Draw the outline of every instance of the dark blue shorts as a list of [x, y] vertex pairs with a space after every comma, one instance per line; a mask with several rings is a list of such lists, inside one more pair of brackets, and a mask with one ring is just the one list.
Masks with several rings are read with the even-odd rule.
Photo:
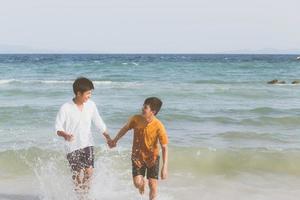
[[70, 166], [73, 171], [79, 171], [82, 169], [93, 167], [94, 167], [94, 150], [93, 146], [90, 146], [85, 148], [73, 151], [73, 152], [67, 154], [67, 159], [69, 162]]

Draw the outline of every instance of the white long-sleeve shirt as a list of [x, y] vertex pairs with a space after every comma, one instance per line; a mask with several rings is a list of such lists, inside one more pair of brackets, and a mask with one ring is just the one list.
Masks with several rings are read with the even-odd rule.
[[91, 126], [92, 122], [96, 126], [97, 130], [102, 133], [106, 132], [106, 126], [101, 117], [95, 104], [92, 100], [88, 100], [83, 106], [82, 111], [78, 108], [76, 104], [72, 100], [62, 105], [57, 115], [56, 120], [55, 127], [56, 131], [63, 131], [74, 136], [74, 139], [71, 141], [65, 141], [65, 146], [67, 153], [90, 146], [94, 146], [94, 142], [93, 137], [91, 130]]

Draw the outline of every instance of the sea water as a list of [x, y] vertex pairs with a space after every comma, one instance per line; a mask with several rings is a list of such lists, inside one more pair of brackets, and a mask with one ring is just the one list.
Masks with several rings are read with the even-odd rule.
[[[19, 199], [72, 200], [78, 198], [73, 191], [70, 171], [63, 147], [63, 139], [56, 135], [54, 129], [55, 118], [60, 106], [73, 98], [72, 83], [77, 77], [84, 76], [92, 80], [95, 86], [92, 98], [97, 105], [101, 115], [108, 127], [109, 132], [113, 137], [130, 116], [140, 112], [144, 99], [154, 95], [162, 99], [164, 105], [157, 117], [165, 124], [169, 137], [169, 176], [167, 180], [159, 180], [159, 200], [201, 199], [206, 200], [254, 200], [267, 200], [298, 199], [300, 194], [300, 85], [290, 83], [300, 78], [300, 62], [296, 60], [294, 55], [52, 55], [48, 55], [0, 55], [0, 199]], [[93, 199], [121, 200], [126, 199], [141, 199], [132, 183], [130, 153], [133, 132], [128, 133], [118, 144], [117, 148], [110, 150], [105, 143], [101, 134], [93, 130], [96, 151], [95, 170], [89, 197]], [[266, 84], [273, 79], [285, 80], [287, 84]]]

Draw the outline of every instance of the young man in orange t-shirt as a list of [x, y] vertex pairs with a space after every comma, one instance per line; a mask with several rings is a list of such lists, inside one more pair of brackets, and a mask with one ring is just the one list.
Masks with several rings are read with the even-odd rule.
[[159, 175], [159, 150], [158, 141], [162, 149], [162, 157], [163, 163], [161, 171], [161, 179], [166, 179], [168, 172], [168, 137], [164, 126], [156, 117], [162, 105], [162, 101], [158, 98], [154, 97], [150, 97], [145, 100], [142, 110], [142, 114], [132, 116], [125, 126], [121, 129], [114, 139], [109, 143], [110, 147], [114, 147], [117, 143], [120, 138], [125, 135], [128, 131], [132, 129], [134, 130], [134, 134], [131, 159], [132, 157], [132, 172], [134, 185], [138, 189], [141, 194], [143, 194], [145, 189], [146, 183], [144, 177], [147, 173], [147, 178], [149, 182], [149, 186], [150, 190], [149, 197], [150, 200], [155, 200], [157, 196], [157, 182]]

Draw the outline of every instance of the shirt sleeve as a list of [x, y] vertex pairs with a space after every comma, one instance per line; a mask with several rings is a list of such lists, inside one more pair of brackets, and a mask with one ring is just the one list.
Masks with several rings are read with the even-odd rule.
[[93, 113], [92, 120], [97, 129], [102, 133], [106, 132], [107, 130], [106, 124], [104, 122], [99, 113], [96, 105], [94, 103], [94, 109]]
[[65, 131], [64, 126], [66, 118], [64, 107], [62, 106], [59, 111], [56, 117], [55, 126], [55, 130], [57, 134], [57, 131]]
[[158, 133], [159, 140], [161, 145], [165, 145], [168, 144], [168, 137], [166, 131], [166, 130], [163, 124], [162, 123], [159, 129], [159, 135]]

